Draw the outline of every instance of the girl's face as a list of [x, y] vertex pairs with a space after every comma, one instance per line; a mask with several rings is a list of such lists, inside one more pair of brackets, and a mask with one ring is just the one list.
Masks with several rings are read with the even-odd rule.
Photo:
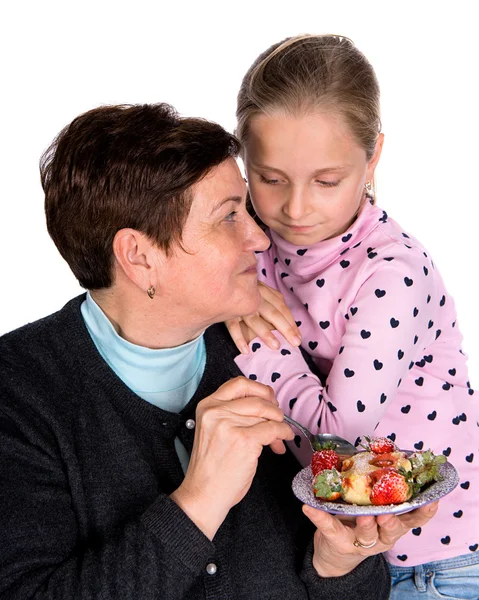
[[333, 113], [320, 111], [298, 117], [279, 113], [257, 115], [249, 122], [249, 135], [244, 151], [245, 165], [252, 202], [256, 212], [263, 222], [287, 241], [299, 246], [307, 246], [339, 235], [345, 232], [355, 219], [364, 201], [364, 184], [372, 179], [382, 149], [383, 135], [379, 136], [374, 157], [368, 162], [365, 150], [358, 144], [341, 118]]

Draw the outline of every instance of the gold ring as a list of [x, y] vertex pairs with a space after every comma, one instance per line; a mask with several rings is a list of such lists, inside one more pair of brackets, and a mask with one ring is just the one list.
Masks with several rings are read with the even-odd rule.
[[377, 539], [370, 544], [364, 544], [361, 542], [356, 538], [353, 544], [355, 547], [359, 547], [367, 549], [371, 548], [375, 546], [378, 540]]

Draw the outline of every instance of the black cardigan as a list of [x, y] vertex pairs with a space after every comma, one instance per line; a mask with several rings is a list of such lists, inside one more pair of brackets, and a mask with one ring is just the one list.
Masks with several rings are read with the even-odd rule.
[[[86, 329], [79, 309], [84, 296], [79, 296], [53, 315], [0, 337], [0, 598], [133, 600], [168, 599], [345, 599], [387, 599], [389, 594], [389, 573], [382, 557], [369, 558], [346, 577], [323, 579], [317, 576], [311, 564], [313, 530], [292, 493], [290, 483], [298, 467], [290, 454], [279, 456], [265, 448], [250, 492], [230, 513], [211, 542], [169, 497], [182, 481], [183, 473], [173, 445], [177, 435], [190, 452], [195, 432], [185, 427], [185, 420], [194, 418], [196, 403], [216, 390], [225, 381], [240, 374], [233, 360], [236, 351], [222, 324], [210, 327], [206, 333], [207, 360], [204, 375], [194, 397], [180, 414], [168, 413], [142, 400], [126, 387], [101, 358]], [[212, 562], [217, 571], [210, 575], [205, 568]]]

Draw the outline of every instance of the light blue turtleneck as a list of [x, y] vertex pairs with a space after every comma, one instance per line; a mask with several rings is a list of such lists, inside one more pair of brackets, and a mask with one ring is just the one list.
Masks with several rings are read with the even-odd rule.
[[[102, 357], [116, 374], [133, 392], [146, 401], [167, 411], [177, 413], [187, 404], [197, 389], [205, 368], [206, 352], [203, 334], [191, 341], [178, 347], [159, 349], [153, 349], [133, 344], [119, 336], [112, 324], [88, 291], [86, 299], [81, 306], [82, 315], [91, 337]], [[186, 450], [177, 438], [175, 444], [182, 465], [185, 471], [189, 460]]]

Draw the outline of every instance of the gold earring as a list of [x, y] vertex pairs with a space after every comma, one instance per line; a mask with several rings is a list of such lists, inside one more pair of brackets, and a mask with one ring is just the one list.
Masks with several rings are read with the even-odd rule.
[[148, 288], [147, 293], [150, 299], [153, 299], [155, 295], [156, 292], [155, 287], [153, 287], [152, 285]]
[[364, 186], [366, 193], [367, 196], [374, 197], [374, 191], [372, 185], [370, 181], [367, 181]]

